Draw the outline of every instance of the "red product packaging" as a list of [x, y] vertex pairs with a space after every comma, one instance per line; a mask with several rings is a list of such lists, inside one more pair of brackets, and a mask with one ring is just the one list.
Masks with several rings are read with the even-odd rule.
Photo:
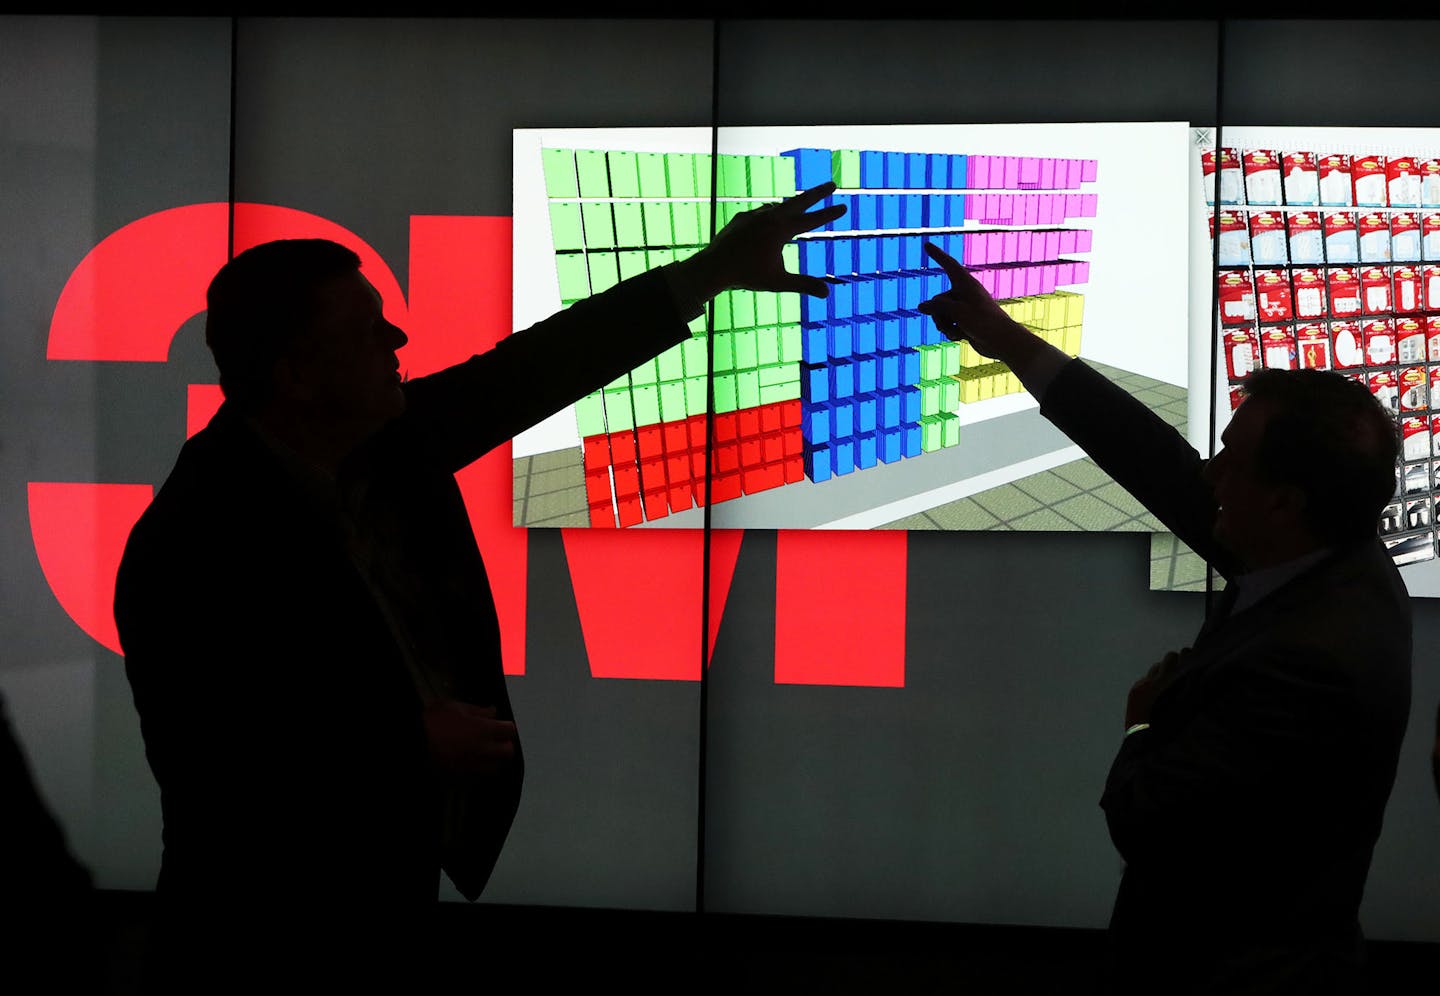
[[1418, 159], [1410, 156], [1400, 156], [1389, 159], [1386, 168], [1387, 194], [1390, 205], [1400, 207], [1420, 207], [1420, 197], [1421, 174]]
[[1419, 162], [1421, 198], [1421, 207], [1440, 207], [1440, 159], [1426, 159]]
[[[1428, 378], [1425, 366], [1402, 367], [1399, 376], [1399, 407], [1401, 411], [1414, 412], [1428, 410]], [[1406, 459], [1415, 459], [1407, 454]], [[1428, 450], [1428, 432], [1427, 435], [1427, 452]], [[1422, 456], [1429, 453], [1422, 452]]]
[[1255, 270], [1254, 289], [1258, 317], [1261, 322], [1290, 321], [1294, 316], [1290, 281], [1286, 271], [1278, 269]]
[[1268, 369], [1295, 370], [1297, 365], [1296, 346], [1296, 335], [1292, 326], [1283, 325], [1261, 329], [1262, 364]]
[[1421, 267], [1421, 285], [1423, 306], [1423, 310], [1440, 310], [1440, 264], [1426, 264]]
[[1354, 205], [1351, 177], [1351, 158], [1345, 154], [1326, 154], [1318, 158], [1317, 164], [1321, 204], [1325, 206], [1344, 207]]
[[1385, 315], [1391, 313], [1391, 285], [1389, 268], [1381, 266], [1367, 266], [1360, 269], [1362, 313], [1368, 315]]
[[1401, 419], [1402, 451], [1402, 459], [1406, 461], [1421, 460], [1428, 457], [1432, 448], [1432, 441], [1430, 427], [1430, 420], [1422, 416], [1409, 416]]
[[1201, 160], [1206, 202], [1211, 204], [1215, 203], [1215, 173], [1218, 158], [1219, 170], [1219, 204], [1236, 204], [1242, 202], [1242, 179], [1239, 160], [1235, 149], [1223, 148], [1217, 151], [1213, 150], [1202, 151]]
[[1393, 321], [1388, 318], [1376, 318], [1364, 321], [1361, 325], [1361, 332], [1364, 348], [1365, 362], [1367, 366], [1389, 366], [1396, 363], [1395, 332]]
[[1296, 211], [1288, 214], [1287, 221], [1290, 261], [1295, 264], [1306, 264], [1317, 265], [1323, 263], [1323, 230], [1319, 213], [1314, 211]]
[[1420, 262], [1422, 249], [1421, 227], [1419, 217], [1415, 212], [1405, 211], [1392, 214], [1390, 220], [1391, 257], [1395, 262]]
[[1269, 211], [1253, 211], [1249, 217], [1250, 249], [1253, 260], [1257, 265], [1283, 265], [1288, 261], [1285, 220], [1279, 212]]
[[1345, 318], [1355, 316], [1361, 312], [1360, 286], [1355, 269], [1349, 267], [1330, 267], [1327, 272], [1327, 279], [1331, 316], [1338, 318]]
[[1303, 322], [1296, 325], [1297, 366], [1302, 369], [1330, 369], [1330, 338], [1324, 324], [1316, 322]]
[[1247, 324], [1254, 321], [1256, 316], [1256, 308], [1254, 288], [1248, 271], [1239, 270], [1221, 271], [1219, 279], [1219, 295], [1220, 317], [1222, 324], [1228, 325]]
[[1293, 310], [1297, 318], [1328, 318], [1326, 284], [1322, 270], [1306, 268], [1291, 270]]
[[1231, 381], [1242, 380], [1259, 367], [1260, 346], [1257, 334], [1254, 329], [1238, 329], [1224, 332], [1223, 343], [1228, 376]]
[[1360, 261], [1360, 253], [1356, 225], [1356, 214], [1346, 211], [1328, 211], [1322, 213], [1322, 223], [1324, 235], [1324, 246], [1327, 262], [1334, 263], [1355, 263]]
[[1218, 214], [1217, 222], [1218, 232], [1218, 257], [1221, 266], [1244, 266], [1251, 262], [1249, 231], [1244, 215], [1239, 211], [1221, 209]]
[[1353, 157], [1351, 173], [1354, 191], [1354, 204], [1359, 207], [1380, 207], [1387, 206], [1386, 178], [1387, 164], [1385, 156], [1376, 155], [1359, 155]]
[[1334, 368], [1341, 370], [1362, 367], [1364, 363], [1364, 355], [1361, 346], [1359, 323], [1354, 321], [1340, 320], [1329, 323]]
[[1431, 212], [1421, 215], [1420, 219], [1421, 231], [1421, 242], [1422, 260], [1440, 260], [1440, 212]]
[[1398, 411], [1398, 386], [1396, 373], [1390, 369], [1373, 371], [1369, 374], [1367, 384], [1372, 395], [1390, 412], [1394, 413]]
[[1417, 267], [1409, 264], [1400, 264], [1391, 268], [1392, 286], [1392, 299], [1394, 310], [1402, 314], [1419, 312], [1422, 306], [1420, 273]]
[[1397, 356], [1400, 363], [1425, 363], [1427, 354], [1426, 330], [1419, 318], [1401, 315], [1394, 320]]
[[1279, 205], [1281, 201], [1281, 178], [1279, 157], [1276, 152], [1269, 150], [1246, 150], [1243, 155], [1243, 165], [1247, 203], [1253, 205]]
[[1246, 397], [1243, 387], [1239, 385], [1230, 385], [1228, 393], [1229, 394], [1230, 408], [1232, 412], [1237, 410]]
[[1368, 212], [1360, 215], [1357, 224], [1359, 258], [1363, 262], [1388, 262], [1391, 258], [1391, 244], [1390, 219], [1386, 214], [1377, 212]]
[[1283, 183], [1285, 202], [1290, 205], [1319, 205], [1318, 174], [1316, 157], [1311, 151], [1285, 153], [1282, 160]]
[[1425, 317], [1426, 358], [1429, 363], [1440, 363], [1440, 315], [1431, 315]]

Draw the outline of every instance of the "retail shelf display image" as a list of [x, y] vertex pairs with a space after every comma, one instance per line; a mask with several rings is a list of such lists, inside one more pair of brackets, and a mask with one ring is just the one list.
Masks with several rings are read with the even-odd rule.
[[1440, 596], [1440, 566], [1436, 560], [1436, 512], [1440, 497], [1440, 315], [1440, 130], [1273, 128], [1226, 128], [1222, 146], [1197, 145], [1201, 197], [1194, 218], [1218, 238], [1215, 407], [1217, 437], [1242, 399], [1246, 377], [1261, 368], [1335, 370], [1365, 385], [1396, 418], [1403, 443], [1394, 496], [1378, 526], [1413, 595]]
[[1039, 414], [1037, 404], [1007, 367], [939, 334], [917, 306], [949, 285], [923, 247], [932, 242], [965, 264], [1008, 313], [1068, 354], [1085, 357], [1183, 430], [1191, 426], [1187, 329], [1187, 126], [1179, 123], [1132, 124], [747, 128], [709, 129], [527, 130], [514, 132], [514, 330], [628, 278], [693, 254], [738, 213], [833, 179], [846, 215], [784, 247], [787, 268], [828, 281], [828, 298], [738, 290], [719, 295], [710, 313], [690, 322], [690, 337], [514, 440], [514, 524], [529, 527], [701, 527], [708, 479], [711, 524], [719, 528], [1150, 530], [1161, 528]]

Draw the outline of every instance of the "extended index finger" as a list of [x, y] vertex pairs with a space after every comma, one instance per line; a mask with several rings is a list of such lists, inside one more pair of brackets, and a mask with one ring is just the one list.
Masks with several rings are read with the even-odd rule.
[[793, 210], [802, 211], [806, 210], [833, 192], [837, 185], [832, 181], [826, 182], [809, 188], [785, 200], [782, 205]]
[[933, 243], [925, 242], [925, 250], [930, 257], [937, 262], [950, 278], [953, 283], [958, 282], [969, 276], [968, 270], [960, 263]]

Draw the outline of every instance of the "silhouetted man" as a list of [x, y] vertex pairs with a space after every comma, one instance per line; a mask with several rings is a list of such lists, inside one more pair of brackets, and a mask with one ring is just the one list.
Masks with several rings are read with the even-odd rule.
[[223, 267], [209, 286], [206, 334], [227, 400], [207, 427], [185, 443], [175, 468], [130, 536], [117, 580], [116, 617], [148, 756], [160, 788], [165, 830], [151, 986], [196, 991], [422, 984], [423, 969], [444, 957], [423, 949], [424, 919], [435, 903], [441, 868], [471, 900], [484, 888], [518, 804], [523, 764], [503, 676], [497, 620], [488, 581], [453, 474], [498, 444], [690, 335], [686, 325], [715, 293], [730, 287], [826, 294], [824, 282], [785, 272], [780, 249], [797, 234], [843, 214], [838, 206], [806, 214], [834, 185], [740, 215], [703, 252], [634, 278], [503, 341], [492, 351], [430, 376], [402, 383], [396, 351], [406, 343], [348, 248], [320, 240], [274, 241], [243, 252]]
[[1071, 360], [1007, 316], [962, 266], [931, 246], [953, 287], [922, 306], [943, 333], [1009, 365], [1041, 403], [1040, 411], [1227, 579], [1226, 590], [1190, 648], [1168, 654], [1131, 688], [1125, 711], [1125, 735], [1101, 799], [1113, 841], [1127, 863], [1110, 923], [1113, 954], [1109, 987], [1118, 993], [1316, 993], [1359, 991], [1364, 947], [1356, 915], [1395, 771], [1409, 711], [1411, 622], [1408, 595], [1376, 532], [1379, 515], [1394, 493], [1397, 446], [1394, 422], [1363, 386], [1336, 373], [1265, 371], [1252, 374], [1217, 455], [1205, 462], [1174, 429], [1079, 360]]

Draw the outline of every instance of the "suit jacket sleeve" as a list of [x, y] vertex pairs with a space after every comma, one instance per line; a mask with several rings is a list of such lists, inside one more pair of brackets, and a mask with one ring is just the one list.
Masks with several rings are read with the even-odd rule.
[[689, 335], [684, 316], [679, 315], [663, 273], [657, 270], [638, 275], [505, 339], [488, 352], [407, 385], [409, 429], [424, 438], [442, 464], [455, 471], [563, 407], [610, 382]]
[[1204, 461], [1184, 437], [1145, 406], [1078, 359], [1065, 365], [1045, 393], [1041, 412], [1194, 551], [1201, 555], [1226, 577], [1233, 576], [1239, 565], [1214, 542], [1211, 531], [1217, 506], [1212, 491], [1202, 476]]

